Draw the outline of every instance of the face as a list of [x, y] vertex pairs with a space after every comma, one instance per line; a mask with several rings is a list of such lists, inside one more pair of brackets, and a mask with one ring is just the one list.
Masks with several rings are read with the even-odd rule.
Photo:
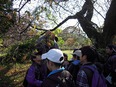
[[106, 48], [106, 52], [107, 54], [111, 54], [112, 52], [112, 50], [107, 47]]
[[76, 55], [72, 55], [72, 59], [75, 60], [77, 59], [77, 56]]
[[67, 57], [65, 55], [64, 57], [64, 61], [67, 61]]
[[81, 55], [80, 57], [80, 61], [83, 65], [86, 61], [86, 55], [81, 56], [83, 55]]
[[48, 59], [47, 61], [47, 66], [50, 71], [51, 71], [51, 63]]
[[40, 55], [37, 55], [39, 56], [35, 56], [37, 57], [33, 59], [36, 63], [40, 64], [42, 60]]

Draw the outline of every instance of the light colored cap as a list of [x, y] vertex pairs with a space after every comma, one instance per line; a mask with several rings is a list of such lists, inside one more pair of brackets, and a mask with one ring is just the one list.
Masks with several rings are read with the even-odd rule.
[[41, 58], [42, 56], [42, 59], [47, 59], [53, 62], [58, 63], [63, 63], [64, 61], [64, 60], [63, 56], [64, 58], [63, 53], [61, 50], [57, 49], [52, 49], [50, 50], [46, 53], [42, 54]]
[[71, 55], [75, 55], [80, 57], [82, 55], [81, 50], [77, 50]]

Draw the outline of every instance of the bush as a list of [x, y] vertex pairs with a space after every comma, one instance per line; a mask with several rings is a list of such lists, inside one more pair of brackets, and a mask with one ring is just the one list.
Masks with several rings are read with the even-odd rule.
[[32, 39], [25, 40], [25, 41], [18, 44], [13, 45], [9, 47], [6, 57], [7, 58], [3, 61], [6, 62], [14, 62], [15, 61], [21, 63], [25, 61], [23, 60], [26, 60], [30, 58], [30, 54], [35, 50], [36, 38], [32, 38]]

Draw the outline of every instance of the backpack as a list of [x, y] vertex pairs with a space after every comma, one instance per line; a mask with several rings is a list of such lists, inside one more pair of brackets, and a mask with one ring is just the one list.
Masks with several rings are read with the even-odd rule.
[[73, 78], [68, 77], [70, 78], [66, 77], [67, 76], [65, 75], [70, 73], [66, 70], [64, 70], [60, 73], [62, 74], [57, 77], [59, 78], [52, 78], [52, 77], [48, 79], [50, 79], [56, 83], [57, 83], [56, 87], [76, 87], [74, 82]]
[[81, 66], [81, 64], [79, 60], [75, 60], [77, 61], [73, 61], [69, 66], [67, 70], [70, 72], [73, 77], [73, 78], [76, 84], [76, 82], [77, 74]]
[[[81, 67], [82, 70], [84, 70], [87, 76], [88, 79], [88, 81], [91, 81], [89, 82], [90, 87], [107, 87], [106, 80], [105, 80], [105, 77], [103, 76], [103, 74], [98, 71], [97, 68], [94, 67], [94, 66], [88, 66], [88, 65], [85, 65]], [[92, 82], [91, 82], [92, 81]]]

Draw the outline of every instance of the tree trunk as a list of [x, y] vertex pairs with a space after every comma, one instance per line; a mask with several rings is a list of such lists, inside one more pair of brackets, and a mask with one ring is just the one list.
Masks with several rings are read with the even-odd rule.
[[[76, 16], [82, 28], [90, 39], [91, 39], [93, 43], [96, 48], [105, 48], [107, 44], [112, 44], [113, 42], [113, 38], [115, 37], [116, 33], [116, 10], [115, 12], [116, 4], [116, 0], [112, 0], [111, 5], [106, 15], [105, 21], [103, 29], [103, 32], [101, 33], [96, 31], [97, 29], [92, 25], [95, 25], [91, 22], [91, 18], [93, 14], [93, 5], [92, 0], [86, 0], [85, 4], [83, 6], [82, 10], [76, 14]], [[86, 16], [84, 16], [85, 14], [86, 12]]]
[[112, 2], [108, 11], [106, 15], [106, 17], [103, 30], [104, 41], [105, 43], [104, 42], [105, 45], [110, 44], [114, 43], [113, 42], [113, 38], [115, 37], [116, 33], [116, 8], [115, 10], [116, 6], [116, 0], [112, 0]]

